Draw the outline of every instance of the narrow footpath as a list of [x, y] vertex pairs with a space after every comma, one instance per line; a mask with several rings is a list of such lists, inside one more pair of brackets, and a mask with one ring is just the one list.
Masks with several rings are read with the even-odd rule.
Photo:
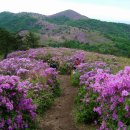
[[72, 86], [71, 85], [70, 80], [70, 76], [64, 75], [59, 75], [58, 78], [60, 81], [60, 85], [62, 89], [62, 93], [61, 96], [56, 99], [53, 105], [44, 115], [42, 119], [41, 121], [40, 119], [40, 130], [93, 130], [90, 128], [80, 128], [74, 123], [73, 114], [72, 109], [73, 111], [74, 100], [77, 93], [78, 89]]

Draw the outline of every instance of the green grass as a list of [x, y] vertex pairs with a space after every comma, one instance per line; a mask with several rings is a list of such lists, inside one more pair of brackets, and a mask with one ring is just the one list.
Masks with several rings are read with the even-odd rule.
[[73, 74], [72, 73], [70, 78], [72, 86], [76, 86], [75, 87], [79, 86], [80, 80], [80, 74], [75, 70], [74, 69]]

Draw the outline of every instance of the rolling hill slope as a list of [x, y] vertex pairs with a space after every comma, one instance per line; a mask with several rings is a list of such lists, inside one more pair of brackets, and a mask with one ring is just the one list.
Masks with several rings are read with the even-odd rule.
[[[60, 44], [67, 41], [77, 41], [79, 45], [81, 43], [85, 46], [86, 44], [85, 49], [102, 53], [107, 53], [117, 55], [127, 56], [127, 58], [130, 54], [130, 25], [126, 24], [118, 23], [106, 22], [93, 19], [91, 19], [76, 12], [72, 10], [66, 10], [50, 16], [47, 16], [35, 13], [31, 13], [23, 12], [15, 14], [13, 13], [8, 12], [4, 12], [0, 13], [0, 27], [5, 28], [10, 31], [13, 32], [18, 33], [26, 31], [31, 31], [35, 32], [39, 34], [41, 38], [41, 44], [46, 44], [49, 42], [58, 43]], [[79, 49], [83, 49], [85, 48], [81, 48]]]

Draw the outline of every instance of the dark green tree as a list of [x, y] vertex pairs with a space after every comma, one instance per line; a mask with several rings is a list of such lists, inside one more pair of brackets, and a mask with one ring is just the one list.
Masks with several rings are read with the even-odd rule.
[[1, 53], [5, 56], [3, 57], [6, 58], [8, 53], [13, 49], [14, 45], [13, 40], [14, 42], [14, 38], [12, 34], [6, 30], [2, 28], [0, 28], [0, 49]]
[[32, 32], [29, 32], [25, 37], [25, 43], [27, 48], [35, 48], [39, 47], [39, 43], [40, 39], [39, 36]]

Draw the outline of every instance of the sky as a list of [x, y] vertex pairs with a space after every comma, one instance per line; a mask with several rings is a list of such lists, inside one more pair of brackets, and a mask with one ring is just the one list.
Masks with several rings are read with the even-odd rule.
[[42, 14], [47, 15], [51, 15], [64, 10], [71, 9], [90, 18], [97, 19], [104, 21], [117, 22], [126, 23], [130, 24], [130, 0], [0, 0], [0, 12], [7, 11], [9, 11], [14, 13], [23, 12], [33, 12]]

